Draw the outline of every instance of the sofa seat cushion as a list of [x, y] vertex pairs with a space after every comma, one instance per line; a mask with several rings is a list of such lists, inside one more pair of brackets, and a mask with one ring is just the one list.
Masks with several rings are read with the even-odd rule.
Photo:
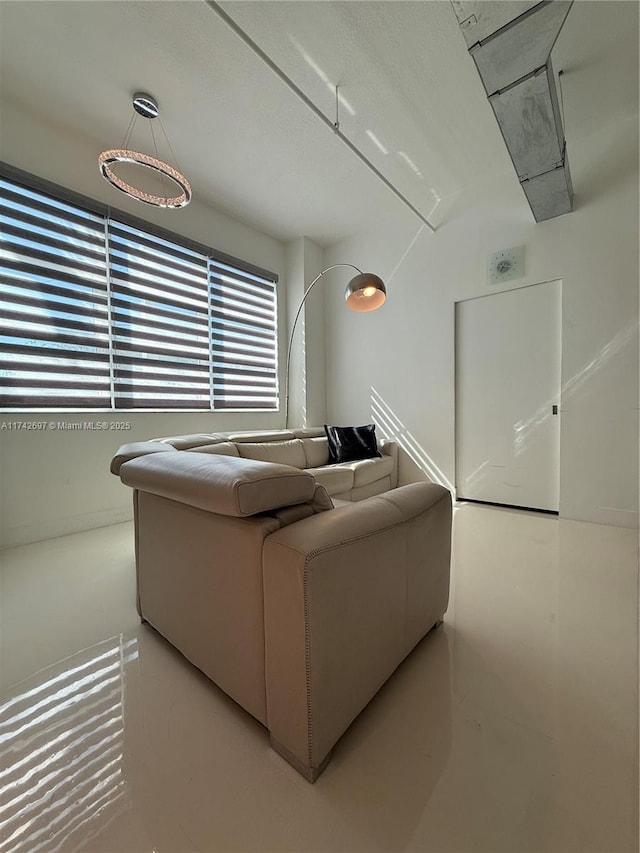
[[339, 508], [349, 506], [354, 502], [346, 498], [339, 498], [335, 496], [331, 498], [334, 508]]
[[358, 487], [370, 484], [390, 475], [393, 471], [394, 461], [389, 455], [374, 459], [366, 459], [348, 463], [348, 467], [353, 471], [354, 475], [353, 487]]
[[267, 462], [293, 466], [301, 469], [305, 468], [306, 459], [302, 443], [298, 438], [293, 440], [258, 443], [239, 442], [235, 445], [241, 457]]
[[352, 488], [354, 475], [349, 464], [339, 464], [306, 469], [306, 473], [312, 474], [318, 483], [324, 486], [330, 496], [338, 493], [347, 492]]
[[312, 475], [293, 467], [248, 459], [188, 452], [171, 454], [159, 453], [140, 457], [124, 463], [119, 470], [122, 483], [140, 490], [221, 515], [240, 517], [249, 516], [286, 506], [312, 501], [316, 491], [316, 482]]

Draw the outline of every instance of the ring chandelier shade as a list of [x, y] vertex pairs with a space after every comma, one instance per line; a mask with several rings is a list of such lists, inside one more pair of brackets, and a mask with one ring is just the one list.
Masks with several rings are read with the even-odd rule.
[[[126, 147], [133, 131], [137, 114], [151, 120], [159, 117], [158, 105], [154, 98], [144, 93], [136, 93], [133, 98], [134, 115], [129, 125], [123, 144], [120, 148], [103, 151], [99, 156], [98, 163], [101, 174], [111, 185], [132, 198], [143, 203], [162, 208], [178, 208], [186, 206], [190, 202], [192, 195], [191, 186], [183, 174], [176, 168], [158, 158], [154, 132], [151, 125], [151, 135], [156, 153], [156, 157]], [[117, 163], [129, 163], [151, 170], [159, 175], [164, 188], [165, 178], [180, 191], [174, 196], [153, 194], [132, 185], [118, 176], [112, 166]], [[161, 122], [160, 126], [170, 149], [173, 152]]]

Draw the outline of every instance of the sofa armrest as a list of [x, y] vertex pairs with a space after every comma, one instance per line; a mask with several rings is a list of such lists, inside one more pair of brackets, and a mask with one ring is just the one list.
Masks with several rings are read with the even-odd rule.
[[451, 498], [447, 489], [432, 483], [416, 483], [310, 518], [267, 536], [263, 552], [267, 717], [273, 745], [311, 781], [317, 777], [334, 744], [419, 640], [442, 618], [448, 604], [451, 522]]
[[379, 449], [383, 456], [390, 456], [393, 460], [393, 467], [391, 475], [391, 489], [396, 488], [398, 481], [398, 446], [395, 441], [387, 439], [382, 439], [379, 443]]

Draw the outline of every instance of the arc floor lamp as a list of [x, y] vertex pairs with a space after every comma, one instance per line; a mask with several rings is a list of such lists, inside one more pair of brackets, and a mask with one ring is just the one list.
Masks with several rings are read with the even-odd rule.
[[285, 382], [285, 428], [288, 427], [289, 414], [290, 364], [293, 341], [299, 317], [308, 295], [313, 288], [327, 272], [340, 267], [348, 267], [358, 272], [348, 283], [345, 290], [345, 300], [348, 308], [357, 312], [367, 312], [375, 310], [381, 306], [386, 300], [386, 288], [381, 278], [373, 273], [364, 273], [357, 267], [351, 264], [339, 263], [328, 267], [320, 272], [305, 291], [295, 316], [289, 340], [286, 363]]

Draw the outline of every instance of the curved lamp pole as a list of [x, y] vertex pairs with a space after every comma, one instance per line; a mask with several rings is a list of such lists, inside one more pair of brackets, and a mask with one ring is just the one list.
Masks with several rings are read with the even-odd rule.
[[339, 267], [348, 267], [356, 271], [357, 275], [350, 280], [345, 291], [345, 299], [348, 307], [352, 310], [359, 312], [367, 312], [379, 308], [384, 302], [386, 298], [386, 288], [381, 278], [372, 273], [364, 273], [354, 265], [345, 263], [339, 263], [328, 267], [320, 272], [305, 291], [295, 316], [289, 340], [287, 353], [285, 379], [285, 428], [288, 428], [289, 412], [290, 364], [293, 341], [299, 317], [308, 295], [324, 274]]

